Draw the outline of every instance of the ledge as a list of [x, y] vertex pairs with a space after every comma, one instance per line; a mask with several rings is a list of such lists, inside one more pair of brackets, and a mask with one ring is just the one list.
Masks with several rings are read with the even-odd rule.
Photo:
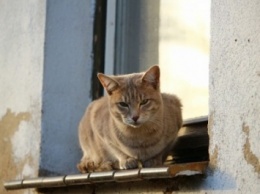
[[194, 124], [208, 122], [208, 116], [206, 115], [204, 116], [202, 116], [188, 119], [184, 120], [183, 125], [183, 126], [194, 125]]
[[172, 164], [172, 165], [155, 168], [145, 168], [129, 170], [124, 170], [101, 172], [97, 172], [82, 174], [71, 175], [52, 177], [43, 177], [27, 179], [8, 181], [3, 184], [6, 190], [24, 189], [33, 188], [45, 188], [62, 187], [66, 187], [76, 185], [94, 184], [110, 182], [126, 182], [139, 181], [153, 179], [167, 179], [179, 176], [188, 176], [200, 174], [204, 173], [208, 165], [208, 161], [201, 162], [188, 163], [176, 164]]

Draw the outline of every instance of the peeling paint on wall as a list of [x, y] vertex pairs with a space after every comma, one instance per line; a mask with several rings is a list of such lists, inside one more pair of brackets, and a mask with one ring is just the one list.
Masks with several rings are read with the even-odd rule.
[[243, 151], [244, 157], [248, 164], [250, 164], [254, 169], [254, 171], [260, 175], [260, 159], [252, 152], [250, 143], [249, 138], [249, 133], [250, 129], [249, 126], [248, 126], [243, 123], [242, 129], [243, 131], [246, 135], [246, 141], [244, 145], [243, 146]]
[[259, 157], [260, 159], [259, 139], [260, 135], [259, 131], [260, 125], [259, 114], [260, 106], [260, 80], [258, 75], [260, 64], [259, 56], [260, 46], [259, 32], [260, 26], [257, 25], [260, 18], [260, 2], [256, 0], [245, 2], [217, 0], [213, 0], [211, 12], [211, 47], [209, 75], [210, 81], [209, 90], [210, 96], [209, 105], [210, 113], [214, 112], [213, 123], [210, 115], [209, 122], [210, 146], [210, 156], [212, 166], [216, 166], [213, 173], [206, 178], [205, 189], [209, 193], [259, 193], [260, 189], [259, 179], [260, 171]]
[[214, 119], [214, 114], [215, 112], [214, 111], [210, 113], [208, 121], [208, 130], [210, 142], [210, 151], [211, 149], [210, 156], [210, 162], [209, 166], [211, 170], [213, 170], [217, 167], [217, 163], [219, 148], [218, 146], [213, 144], [213, 133], [212, 129], [213, 131]]
[[[0, 147], [5, 149], [1, 149], [0, 166], [2, 167], [6, 167], [0, 171], [0, 183], [1, 183], [5, 180], [12, 179], [16, 176], [18, 171], [22, 171], [24, 167], [24, 161], [23, 161], [19, 163], [15, 163], [13, 156], [12, 138], [17, 130], [18, 130], [21, 123], [29, 121], [31, 118], [31, 114], [28, 112], [21, 112], [16, 114], [9, 109], [7, 109], [5, 115], [1, 118], [0, 123], [0, 131], [1, 135], [0, 142]], [[5, 191], [1, 186], [0, 189], [0, 193], [4, 193]]]
[[213, 170], [214, 169], [217, 167], [218, 155], [219, 150], [218, 146], [216, 146], [213, 151], [211, 155], [210, 156], [210, 166]]
[[[7, 193], [3, 187], [3, 182], [12, 179], [34, 177], [38, 175], [40, 148], [41, 125], [42, 89], [44, 54], [45, 26], [46, 14], [46, 1], [24, 0], [19, 1], [1, 1], [0, 12], [0, 64], [1, 68], [0, 75], [0, 149], [0, 193], [3, 194]], [[13, 191], [11, 193], [27, 194], [36, 192], [25, 190]]]

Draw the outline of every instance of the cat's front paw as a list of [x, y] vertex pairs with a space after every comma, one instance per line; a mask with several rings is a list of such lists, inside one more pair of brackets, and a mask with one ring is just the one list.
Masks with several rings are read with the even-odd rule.
[[86, 173], [96, 171], [94, 170], [98, 167], [94, 164], [94, 161], [87, 159], [82, 159], [78, 165], [77, 163], [77, 166], [78, 170], [82, 173]]
[[113, 169], [113, 167], [112, 162], [108, 161], [104, 162], [102, 162], [98, 168], [94, 170], [97, 172], [106, 171], [114, 170]]
[[113, 165], [111, 161], [95, 162], [92, 160], [87, 158], [83, 158], [77, 166], [78, 170], [82, 173], [99, 172], [104, 171], [108, 171], [113, 170]]

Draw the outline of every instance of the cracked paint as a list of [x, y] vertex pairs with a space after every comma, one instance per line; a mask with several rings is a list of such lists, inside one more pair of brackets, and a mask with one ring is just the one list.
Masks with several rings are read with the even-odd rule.
[[246, 135], [246, 141], [244, 145], [243, 146], [243, 154], [245, 159], [247, 163], [251, 165], [254, 169], [254, 171], [260, 175], [260, 159], [253, 153], [251, 149], [251, 145], [249, 139], [249, 134], [250, 128], [244, 124], [243, 123], [242, 129], [243, 131]]

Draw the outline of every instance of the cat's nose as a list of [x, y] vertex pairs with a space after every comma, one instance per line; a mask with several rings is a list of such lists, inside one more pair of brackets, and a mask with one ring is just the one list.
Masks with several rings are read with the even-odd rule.
[[139, 118], [139, 116], [133, 116], [132, 119], [134, 122], [138, 122], [137, 121]]

